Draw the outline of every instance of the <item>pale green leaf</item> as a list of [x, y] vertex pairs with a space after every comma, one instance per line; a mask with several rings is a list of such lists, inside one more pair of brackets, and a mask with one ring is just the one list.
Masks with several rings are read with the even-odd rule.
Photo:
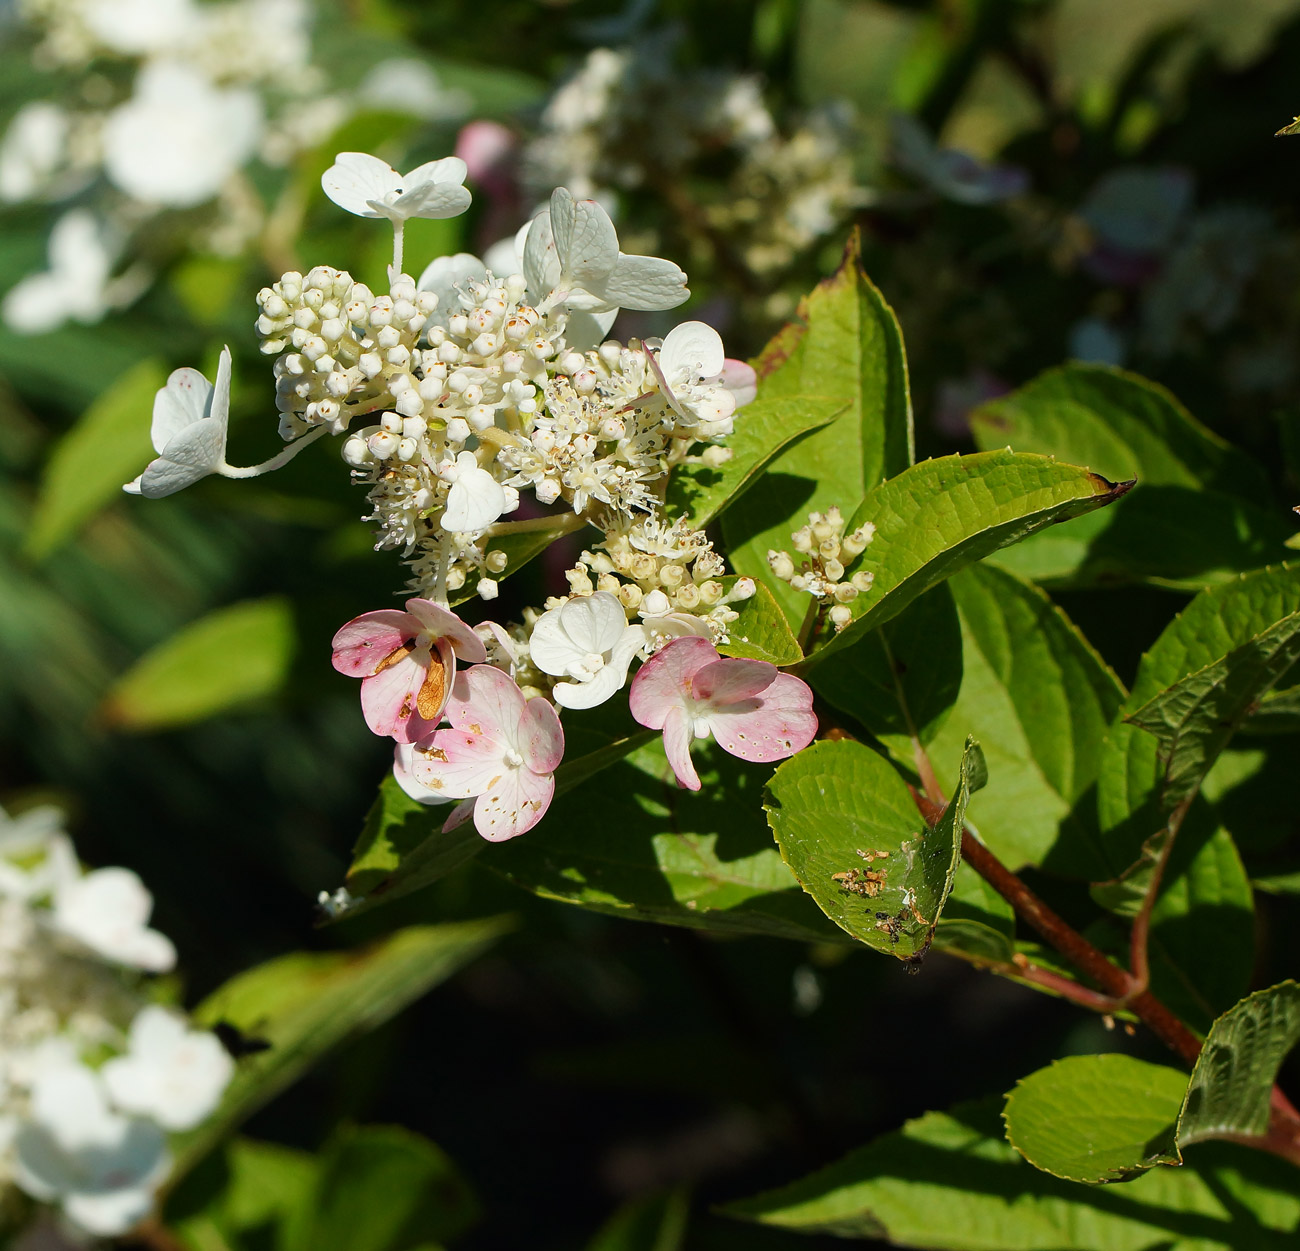
[[407, 927], [371, 946], [359, 950], [288, 954], [239, 974], [206, 998], [193, 1013], [197, 1024], [208, 1028], [222, 1021], [271, 1044], [268, 1049], [243, 1057], [216, 1113], [199, 1128], [181, 1137], [175, 1146], [177, 1177], [231, 1130], [296, 1079], [329, 1050], [351, 1036], [377, 1026], [475, 958], [509, 928], [505, 918], [442, 925]]
[[775, 396], [754, 401], [736, 413], [734, 433], [724, 443], [732, 456], [715, 469], [693, 463], [675, 467], [669, 479], [664, 509], [669, 519], [687, 515], [696, 528], [701, 528], [736, 501], [775, 456], [801, 437], [830, 423], [849, 407], [849, 400], [799, 396]]
[[1007, 1097], [1003, 1114], [1009, 1141], [1032, 1165], [1054, 1176], [1078, 1182], [1097, 1183], [1123, 1181], [1158, 1164], [1178, 1164], [1179, 1156], [1174, 1141], [1174, 1126], [1187, 1086], [1187, 1075], [1179, 1070], [1116, 1053], [1067, 1057], [1022, 1079]]
[[822, 1233], [940, 1251], [1283, 1251], [1294, 1246], [1295, 1231], [1300, 1225], [1300, 1194], [1293, 1165], [1262, 1153], [1219, 1143], [1193, 1148], [1182, 1168], [1157, 1168], [1117, 1189], [1084, 1187], [1033, 1169], [1004, 1138], [998, 1115], [1002, 1100], [990, 1100], [926, 1114], [804, 1179], [724, 1208], [724, 1214], [802, 1233]]
[[155, 393], [166, 383], [167, 371], [160, 361], [152, 357], [134, 365], [114, 381], [88, 407], [75, 426], [59, 440], [46, 465], [25, 546], [30, 556], [42, 559], [70, 537], [93, 515], [121, 496], [123, 485], [137, 476], [154, 454], [149, 438], [150, 420]]
[[[721, 655], [764, 661], [780, 666], [791, 665], [803, 660], [803, 653], [780, 606], [765, 583], [755, 582], [755, 594], [747, 599], [734, 602], [731, 607], [738, 615], [736, 620], [728, 625], [729, 641], [718, 646]], [[728, 591], [736, 584], [737, 576], [720, 579]]]
[[289, 601], [277, 596], [226, 606], [187, 626], [149, 652], [113, 684], [100, 709], [101, 720], [116, 729], [144, 732], [193, 723], [276, 693], [288, 677], [297, 639]]
[[942, 457], [917, 464], [868, 493], [849, 524], [851, 529], [868, 522], [876, 527], [874, 539], [848, 572], [871, 571], [873, 586], [850, 603], [851, 623], [828, 640], [819, 655], [825, 656], [890, 620], [924, 592], [970, 564], [1041, 529], [1111, 504], [1128, 490], [1128, 484], [1117, 485], [1089, 471], [1041, 456], [1004, 451]]
[[860, 942], [904, 960], [922, 955], [929, 947], [959, 861], [962, 823], [972, 781], [982, 765], [975, 745], [969, 746], [959, 787], [934, 828], [927, 828], [903, 779], [883, 757], [853, 740], [821, 741], [782, 764], [770, 780], [764, 807], [782, 855], [801, 885], [833, 922]]

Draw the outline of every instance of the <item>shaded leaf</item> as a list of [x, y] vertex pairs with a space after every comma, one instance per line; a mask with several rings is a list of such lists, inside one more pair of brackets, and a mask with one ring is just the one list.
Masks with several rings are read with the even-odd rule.
[[296, 646], [296, 633], [290, 602], [279, 596], [240, 603], [217, 610], [188, 625], [146, 654], [113, 684], [101, 707], [100, 718], [111, 727], [140, 733], [193, 723], [276, 693], [287, 679]]
[[1300, 984], [1288, 981], [1248, 996], [1213, 1023], [1195, 1067], [1178, 1122], [1178, 1141], [1180, 1146], [1231, 1134], [1260, 1135], [1268, 1128], [1271, 1092], [1283, 1060], [1300, 1040]]
[[815, 668], [809, 678], [817, 693], [833, 706], [851, 716], [888, 747], [892, 755], [906, 767], [914, 767], [915, 744], [927, 745], [947, 720], [962, 684], [963, 648], [960, 622], [949, 586], [942, 583], [915, 600], [903, 612], [852, 645], [836, 653]]
[[1152, 1064], [1118, 1053], [1067, 1057], [1022, 1079], [1007, 1097], [1003, 1115], [1009, 1141], [1032, 1165], [1054, 1176], [1078, 1182], [1097, 1183], [1123, 1181], [1158, 1164], [1181, 1162], [1174, 1141], [1174, 1124], [1187, 1087], [1187, 1074], [1171, 1067]]
[[[912, 416], [907, 368], [900, 329], [892, 311], [861, 269], [859, 240], [855, 231], [848, 244], [840, 269], [801, 300], [795, 322], [776, 335], [755, 363], [760, 375], [758, 400], [824, 395], [848, 397], [850, 408], [829, 426], [811, 434], [770, 461], [758, 484], [725, 513], [722, 524], [732, 565], [740, 573], [760, 579], [767, 575], [766, 551], [788, 549], [791, 532], [806, 521], [808, 512], [838, 506], [847, 514], [870, 488], [905, 469], [913, 460]], [[800, 619], [807, 599], [782, 583], [775, 588], [776, 598], [792, 621]]]
[[678, 1189], [633, 1200], [623, 1205], [588, 1244], [587, 1251], [679, 1251], [684, 1242], [689, 1212], [689, 1197], [685, 1190]]
[[828, 640], [819, 655], [827, 655], [894, 617], [928, 589], [1003, 546], [1015, 543], [1040, 529], [1110, 504], [1128, 491], [1130, 483], [1117, 485], [1086, 470], [1044, 457], [1002, 451], [945, 457], [919, 463], [868, 493], [850, 523], [850, 529], [870, 521], [876, 528], [874, 539], [849, 571], [866, 570], [875, 575], [872, 587], [851, 602], [852, 622]]
[[294, 1081], [323, 1054], [350, 1036], [375, 1027], [476, 957], [508, 928], [508, 921], [498, 918], [453, 924], [408, 927], [371, 946], [358, 950], [285, 955], [239, 974], [206, 998], [193, 1013], [197, 1024], [206, 1028], [223, 1021], [272, 1044], [267, 1050], [243, 1058], [217, 1112], [199, 1128], [179, 1138], [175, 1146], [176, 1165], [172, 1176], [179, 1176], [234, 1127]]
[[1010, 964], [1015, 956], [1015, 915], [1011, 905], [964, 861], [959, 864], [933, 940], [935, 947], [979, 964]]
[[[491, 575], [498, 582], [510, 576], [546, 550], [553, 542], [567, 534], [580, 534], [590, 527], [576, 526], [573, 513], [560, 513], [555, 516], [551, 524], [532, 529], [488, 538], [485, 547], [486, 552], [503, 552], [508, 559], [503, 573]], [[477, 594], [477, 582], [467, 582], [463, 586], [450, 594], [450, 603], [454, 606], [475, 598]]]
[[929, 947], [959, 861], [962, 823], [972, 781], [979, 767], [978, 747], [969, 745], [959, 788], [935, 826], [927, 830], [904, 780], [882, 756], [851, 740], [821, 741], [780, 765], [769, 783], [764, 807], [782, 855], [799, 882], [831, 920], [862, 943], [905, 960], [921, 955]]
[[149, 435], [150, 419], [155, 393], [166, 383], [167, 371], [159, 360], [152, 358], [136, 363], [107, 387], [87, 408], [75, 426], [58, 441], [43, 472], [40, 489], [24, 548], [34, 558], [43, 558], [73, 535], [87, 519], [121, 496], [123, 484], [137, 476], [154, 454]]
[[1003, 1138], [998, 1098], [926, 1114], [798, 1182], [724, 1207], [725, 1214], [794, 1231], [887, 1241], [893, 1245], [959, 1251], [1280, 1251], [1293, 1245], [1300, 1209], [1293, 1165], [1261, 1153], [1217, 1143], [1195, 1148], [1181, 1169], [1158, 1168], [1118, 1189], [1084, 1187], [1035, 1170]]
[[671, 520], [685, 514], [696, 528], [701, 528], [740, 497], [775, 456], [802, 436], [829, 424], [849, 407], [849, 400], [785, 395], [757, 400], [737, 412], [734, 432], [725, 443], [732, 456], [716, 469], [691, 463], [676, 467], [669, 479], [665, 503], [666, 514]]
[[983, 563], [964, 570], [948, 581], [959, 613], [964, 672], [953, 713], [931, 745], [930, 756], [941, 785], [950, 790], [963, 749], [965, 730], [982, 743], [996, 784], [972, 800], [969, 818], [986, 844], [1013, 870], [1029, 864], [1089, 880], [1106, 875], [1107, 862], [1101, 854], [1093, 794], [1103, 738], [1125, 697], [1123, 686], [1071, 621], [1040, 589]]

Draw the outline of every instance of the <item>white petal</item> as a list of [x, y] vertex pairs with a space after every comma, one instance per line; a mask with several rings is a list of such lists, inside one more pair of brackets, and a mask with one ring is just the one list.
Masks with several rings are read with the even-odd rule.
[[619, 261], [617, 234], [608, 213], [594, 200], [573, 201], [570, 197], [567, 227], [563, 238], [552, 209], [552, 220], [556, 238], [556, 244], [563, 270], [563, 281], [590, 291], [595, 284], [602, 284]]
[[543, 672], [556, 676], [562, 676], [568, 673], [570, 665], [581, 661], [586, 653], [575, 645], [565, 629], [561, 616], [562, 605], [542, 614], [535, 623], [529, 639], [528, 647], [530, 660]]
[[459, 215], [467, 210], [472, 200], [468, 190], [459, 184], [445, 183], [428, 183], [405, 192], [393, 202], [392, 210], [408, 218], [415, 217], [434, 219], [444, 219]]
[[572, 598], [559, 607], [560, 621], [573, 644], [583, 653], [603, 654], [611, 650], [620, 639], [627, 625], [626, 614], [619, 600], [611, 593], [601, 591], [591, 595]]
[[595, 707], [609, 699], [625, 685], [629, 666], [644, 643], [644, 628], [634, 624], [626, 626], [604, 667], [588, 683], [560, 682], [553, 689], [554, 700], [562, 706], [573, 709], [585, 709]]
[[654, 311], [672, 308], [683, 302], [690, 294], [686, 286], [687, 276], [675, 263], [660, 258], [620, 254], [616, 265], [599, 292], [612, 303], [623, 308]]
[[426, 267], [417, 284], [419, 289], [434, 292], [438, 297], [438, 307], [430, 323], [446, 325], [447, 316], [460, 309], [457, 288], [470, 280], [481, 280], [486, 277], [488, 267], [477, 257], [467, 252], [437, 258]]
[[448, 494], [446, 509], [441, 520], [442, 529], [452, 532], [470, 532], [482, 530], [494, 523], [506, 510], [507, 500], [504, 488], [485, 470], [476, 467], [460, 471]]
[[354, 152], [344, 152], [337, 155], [334, 164], [322, 174], [321, 185], [326, 195], [335, 203], [346, 210], [360, 216], [373, 217], [377, 215], [369, 206], [369, 201], [382, 201], [399, 187], [404, 185], [400, 174], [388, 164], [369, 154]]
[[554, 238], [549, 211], [544, 211], [534, 218], [528, 227], [522, 253], [522, 271], [525, 277], [529, 296], [536, 303], [540, 303], [556, 286], [560, 280], [561, 268]]
[[679, 377], [686, 381], [693, 381], [712, 377], [721, 373], [726, 361], [724, 345], [718, 332], [704, 322], [689, 321], [677, 325], [665, 338], [659, 353], [660, 364], [667, 379], [673, 384]]
[[585, 351], [598, 346], [606, 340], [619, 312], [617, 308], [600, 312], [590, 312], [577, 310], [571, 308], [566, 322], [564, 335], [566, 344], [575, 351]]
[[464, 160], [455, 156], [450, 156], [422, 164], [405, 175], [401, 185], [408, 188], [425, 183], [448, 183], [463, 184], [467, 176], [468, 170]]
[[94, 1193], [78, 1193], [67, 1197], [63, 1205], [64, 1211], [73, 1222], [90, 1234], [107, 1237], [124, 1233], [148, 1215], [153, 1206], [154, 1196], [152, 1186], [135, 1186]]

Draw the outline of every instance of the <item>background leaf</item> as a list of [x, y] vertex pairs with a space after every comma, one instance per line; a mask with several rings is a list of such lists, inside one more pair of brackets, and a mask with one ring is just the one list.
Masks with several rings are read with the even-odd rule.
[[1158, 1164], [1175, 1164], [1181, 1161], [1174, 1143], [1174, 1126], [1187, 1086], [1187, 1074], [1171, 1067], [1152, 1064], [1118, 1053], [1067, 1057], [1022, 1079], [1007, 1097], [1003, 1115], [1009, 1141], [1033, 1166], [1055, 1176], [1078, 1182], [1097, 1183], [1123, 1181]]
[[224, 607], [186, 626], [144, 656], [114, 683], [100, 708], [100, 718], [115, 729], [144, 732], [192, 723], [276, 693], [286, 681], [295, 651], [296, 633], [292, 610], [287, 599], [277, 596]]
[[25, 546], [27, 553], [38, 560], [48, 555], [105, 505], [120, 498], [123, 484], [138, 476], [153, 455], [149, 432], [152, 407], [156, 392], [166, 384], [167, 372], [161, 361], [152, 358], [137, 362], [107, 387], [88, 407], [77, 422], [56, 444], [44, 471]]
[[685, 1190], [677, 1189], [666, 1193], [652, 1195], [631, 1201], [620, 1208], [587, 1246], [587, 1251], [678, 1251], [683, 1246], [689, 1213], [689, 1198]]

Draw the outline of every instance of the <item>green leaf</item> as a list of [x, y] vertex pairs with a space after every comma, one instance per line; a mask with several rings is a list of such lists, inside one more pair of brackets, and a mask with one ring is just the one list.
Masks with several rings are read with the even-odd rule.
[[394, 1125], [342, 1129], [325, 1148], [313, 1198], [285, 1251], [409, 1251], [419, 1245], [449, 1240], [462, 1234], [478, 1217], [478, 1204], [468, 1184], [446, 1154], [427, 1139]]
[[934, 828], [927, 829], [903, 780], [884, 758], [854, 740], [821, 741], [780, 765], [769, 783], [764, 807], [783, 858], [807, 893], [836, 924], [859, 941], [904, 960], [922, 955], [929, 947], [959, 861], [962, 826], [969, 791], [982, 762], [977, 745], [969, 744], [960, 786]]
[[1260, 1135], [1268, 1129], [1271, 1093], [1283, 1060], [1300, 1040], [1300, 984], [1288, 981], [1248, 996], [1213, 1023], [1195, 1067], [1178, 1122], [1178, 1141], [1181, 1146], [1228, 1135]]
[[810, 680], [817, 693], [834, 707], [854, 718], [889, 749], [894, 758], [906, 767], [914, 767], [915, 746], [929, 744], [947, 720], [962, 684], [963, 648], [961, 628], [949, 585], [941, 584], [916, 599], [899, 615], [814, 668]]
[[350, 1036], [377, 1026], [478, 956], [509, 927], [505, 918], [451, 924], [408, 927], [364, 949], [318, 953], [299, 952], [283, 956], [241, 973], [211, 994], [193, 1013], [197, 1024], [206, 1028], [223, 1021], [272, 1045], [268, 1049], [243, 1058], [217, 1112], [198, 1129], [176, 1140], [174, 1177], [182, 1174], [227, 1133], [296, 1079], [326, 1052]]
[[[498, 581], [510, 576], [546, 550], [558, 539], [568, 534], [581, 533], [590, 527], [579, 524], [572, 513], [556, 514], [549, 525], [489, 538], [485, 547], [486, 552], [504, 552], [508, 560], [503, 573], [491, 575]], [[450, 594], [450, 602], [454, 606], [475, 598], [477, 594], [477, 582], [468, 582], [463, 586]]]
[[851, 602], [852, 621], [817, 654], [825, 656], [890, 620], [924, 592], [974, 562], [1045, 527], [1110, 504], [1128, 491], [1130, 483], [1117, 485], [1089, 471], [1040, 456], [1005, 451], [943, 457], [917, 464], [868, 493], [849, 525], [850, 530], [870, 521], [876, 528], [874, 539], [851, 569], [873, 572], [874, 585]]
[[1164, 806], [1169, 809], [1198, 791], [1202, 779], [1236, 730], [1300, 655], [1300, 612], [1289, 614], [1212, 663], [1184, 677], [1126, 716], [1125, 721], [1153, 734], [1158, 741], [1159, 786]]
[[[355, 899], [343, 914], [350, 918], [434, 883], [480, 854], [487, 845], [470, 821], [448, 832], [441, 829], [452, 808], [446, 805], [424, 805], [408, 797], [390, 774], [385, 777], [359, 837], [344, 885]], [[596, 773], [615, 764], [655, 735], [651, 730], [624, 735], [565, 761], [556, 772], [556, 798]]]
[[1117, 480], [1138, 479], [1138, 487], [1121, 505], [1062, 535], [1043, 536], [1000, 561], [1025, 576], [1062, 585], [1090, 585], [1140, 577], [1168, 584], [1197, 586], [1280, 558], [1287, 526], [1260, 505], [1269, 498], [1268, 482], [1256, 463], [1195, 420], [1169, 391], [1139, 376], [1106, 366], [1074, 363], [1048, 371], [1011, 395], [985, 403], [972, 417], [972, 432], [980, 449], [1011, 446], [1018, 451], [1051, 454]]
[[1008, 1096], [1003, 1114], [1010, 1143], [1034, 1166], [1054, 1176], [1078, 1182], [1097, 1183], [1123, 1181], [1158, 1164], [1173, 1164], [1181, 1162], [1174, 1141], [1174, 1126], [1187, 1086], [1187, 1074], [1173, 1068], [1149, 1063], [1118, 1053], [1067, 1057], [1022, 1079]]
[[[1247, 574], [1230, 583], [1204, 590], [1173, 620], [1143, 657], [1131, 692], [1120, 712], [1124, 719], [1169, 688], [1205, 668], [1221, 664], [1240, 648], [1250, 648], [1254, 640], [1281, 620], [1300, 611], [1300, 567], [1283, 565]], [[1120, 719], [1107, 734], [1098, 771], [1098, 808], [1107, 860], [1116, 877], [1137, 860], [1146, 841], [1166, 825], [1161, 805], [1159, 747], [1157, 739]], [[1225, 741], [1217, 741], [1214, 748], [1221, 750]]]
[[277, 693], [288, 676], [296, 644], [296, 631], [289, 601], [277, 596], [224, 607], [188, 625], [145, 655], [113, 684], [100, 709], [101, 720], [116, 729], [143, 732], [190, 724]]
[[689, 516], [695, 528], [702, 528], [743, 494], [752, 484], [770, 460], [801, 437], [830, 423], [849, 407], [849, 400], [801, 396], [777, 396], [753, 401], [737, 414], [734, 433], [725, 442], [732, 456], [716, 469], [691, 463], [676, 467], [669, 478], [665, 504], [667, 517]]
[[1247, 718], [1239, 727], [1239, 732], [1263, 735], [1276, 735], [1300, 733], [1300, 685], [1267, 692], [1249, 712]]
[[930, 756], [940, 783], [948, 791], [954, 781], [967, 731], [983, 744], [996, 783], [972, 800], [969, 817], [985, 843], [1013, 870], [1028, 864], [1088, 880], [1107, 875], [1107, 862], [1101, 854], [1093, 794], [1104, 735], [1125, 697], [1122, 685], [1066, 615], [1041, 590], [1001, 570], [982, 564], [965, 569], [948, 582], [959, 613], [963, 676], [952, 715], [930, 745]]
[[998, 1115], [1002, 1100], [988, 1100], [928, 1114], [853, 1152], [838, 1162], [788, 1186], [724, 1207], [724, 1214], [802, 1233], [821, 1233], [945, 1251], [1229, 1251], [1281, 1251], [1293, 1245], [1300, 1209], [1293, 1165], [1258, 1152], [1217, 1143], [1196, 1148], [1181, 1168], [1158, 1168], [1116, 1190], [1084, 1187], [1033, 1169], [1003, 1137]]
[[612, 915], [725, 933], [770, 935], [804, 941], [845, 941], [802, 893], [774, 846], [757, 804], [767, 770], [735, 759], [712, 743], [693, 748], [703, 788], [696, 793], [678, 787], [657, 740], [608, 770], [598, 784], [564, 795], [529, 835], [488, 848], [482, 865], [537, 895]]
[[[803, 660], [803, 653], [780, 606], [767, 586], [761, 582], [755, 582], [756, 593], [748, 599], [735, 602], [730, 606], [739, 616], [728, 626], [729, 642], [719, 645], [718, 650], [722, 655], [765, 661], [780, 666], [791, 665]], [[738, 577], [720, 579], [730, 592]]]
[[132, 366], [95, 399], [72, 429], [58, 441], [45, 468], [25, 545], [27, 553], [36, 560], [46, 557], [108, 503], [120, 498], [123, 484], [137, 476], [153, 454], [149, 433], [150, 419], [155, 393], [166, 384], [167, 372], [160, 361], [151, 357]]
[[934, 937], [934, 946], [979, 965], [1012, 963], [1015, 955], [1015, 914], [1009, 903], [963, 860], [958, 867]]
[[677, 1189], [661, 1194], [655, 1194], [628, 1202], [619, 1209], [587, 1246], [587, 1251], [680, 1251], [684, 1241], [689, 1213], [689, 1197], [685, 1190]]
[[[788, 549], [791, 532], [805, 522], [808, 512], [838, 506], [847, 514], [870, 488], [905, 469], [914, 459], [910, 392], [902, 336], [892, 310], [861, 269], [859, 238], [853, 233], [838, 272], [820, 284], [800, 303], [796, 322], [787, 326], [769, 343], [755, 365], [760, 375], [758, 402], [808, 396], [845, 396], [850, 402], [849, 410], [827, 427], [805, 437], [769, 463], [758, 484], [725, 513], [722, 524], [729, 556], [736, 571], [760, 579], [767, 575], [766, 551]], [[791, 620], [801, 620], [807, 599], [783, 583], [775, 588], [778, 601]]]

